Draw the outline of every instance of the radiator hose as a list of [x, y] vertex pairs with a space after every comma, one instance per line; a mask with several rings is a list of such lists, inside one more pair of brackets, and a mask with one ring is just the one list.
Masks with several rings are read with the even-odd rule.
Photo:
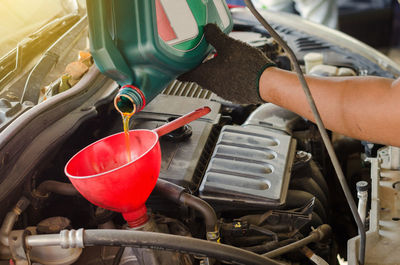
[[60, 234], [44, 235], [33, 235], [25, 237], [25, 243], [27, 247], [42, 246], [60, 245], [65, 248], [72, 247], [95, 246], [124, 246], [155, 249], [159, 250], [174, 251], [208, 257], [235, 264], [258, 265], [279, 265], [280, 263], [269, 258], [236, 247], [209, 241], [188, 237], [152, 232], [132, 231], [111, 229], [97, 230], [99, 229], [89, 230], [85, 230], [81, 229], [77, 231], [73, 230], [62, 230]]
[[205, 222], [207, 235], [207, 239], [211, 241], [219, 241], [219, 235], [218, 220], [215, 212], [213, 208], [205, 201], [197, 197], [185, 192], [184, 188], [168, 181], [162, 179], [158, 179], [155, 187], [154, 191], [178, 204], [188, 206], [200, 212], [203, 217]]
[[[204, 219], [206, 227], [207, 239], [213, 241], [218, 241], [219, 239], [218, 219], [214, 210], [207, 202], [197, 197], [185, 192], [185, 188], [165, 180], [159, 179], [158, 178], [154, 191], [178, 204], [188, 206], [200, 212]], [[35, 191], [33, 195], [41, 196], [45, 196], [49, 193], [55, 193], [63, 195], [72, 196], [81, 195], [72, 184], [49, 180], [40, 184]]]

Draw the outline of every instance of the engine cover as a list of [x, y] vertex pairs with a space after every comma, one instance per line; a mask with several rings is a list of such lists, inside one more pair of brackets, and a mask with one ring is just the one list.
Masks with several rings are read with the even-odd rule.
[[215, 203], [234, 204], [237, 208], [238, 204], [270, 207], [276, 207], [285, 203], [290, 177], [291, 168], [296, 148], [296, 142], [291, 136], [278, 133], [266, 128], [255, 128], [235, 126], [224, 126], [221, 133], [199, 190], [201, 198]]

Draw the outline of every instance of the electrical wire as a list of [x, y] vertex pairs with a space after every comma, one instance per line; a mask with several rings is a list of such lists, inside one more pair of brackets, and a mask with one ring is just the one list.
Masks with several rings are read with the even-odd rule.
[[342, 188], [349, 206], [358, 228], [360, 236], [359, 257], [359, 264], [363, 265], [365, 260], [365, 256], [366, 234], [364, 226], [358, 212], [358, 210], [348, 186], [344, 175], [327, 132], [325, 128], [316, 105], [298, 62], [294, 53], [286, 43], [279, 35], [269, 24], [255, 8], [251, 0], [243, 0], [251, 12], [257, 19], [267, 30], [274, 39], [281, 45], [288, 55], [298, 77], [303, 89], [315, 119], [317, 126], [327, 150], [334, 168], [337, 176]]

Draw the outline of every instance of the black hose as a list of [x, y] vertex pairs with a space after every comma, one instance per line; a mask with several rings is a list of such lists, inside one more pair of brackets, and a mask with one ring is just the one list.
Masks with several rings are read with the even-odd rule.
[[183, 204], [193, 208], [200, 212], [204, 218], [207, 232], [214, 232], [218, 230], [218, 220], [216, 214], [214, 210], [208, 203], [201, 199], [195, 196], [191, 195], [187, 193], [183, 193], [180, 199]]
[[314, 160], [310, 160], [309, 162], [309, 166], [311, 170], [311, 175], [314, 180], [319, 186], [321, 188], [328, 198], [329, 200], [329, 190], [328, 185], [320, 169]]
[[310, 243], [315, 242], [315, 239], [313, 235], [310, 235], [298, 241], [282, 247], [269, 252], [262, 255], [272, 258], [277, 257], [286, 253], [300, 248]]
[[283, 246], [296, 242], [296, 239], [290, 238], [291, 239], [286, 239], [278, 242], [274, 241], [267, 242], [261, 245], [252, 246], [248, 247], [242, 247], [242, 249], [243, 249], [260, 254], [263, 253], [268, 252]]
[[278, 241], [278, 237], [277, 233], [274, 232], [270, 230], [263, 227], [255, 226], [257, 225], [250, 224], [249, 226], [249, 230], [251, 231], [255, 231], [265, 235], [273, 237], [274, 241]]
[[311, 222], [308, 224], [312, 227], [317, 227], [323, 224], [324, 223], [321, 218], [317, 213], [313, 212]]
[[61, 182], [50, 180], [48, 180], [43, 182], [37, 187], [36, 191], [39, 195], [44, 196], [45, 196], [49, 193], [54, 193], [62, 195], [71, 196], [77, 196], [81, 194], [75, 189], [75, 188], [72, 184], [68, 183]]
[[197, 197], [190, 194], [186, 193], [184, 188], [168, 181], [160, 179], [158, 179], [155, 187], [154, 191], [179, 204], [188, 206], [200, 212], [205, 220], [206, 229], [207, 233], [214, 233], [218, 231], [218, 220], [216, 214], [214, 210], [208, 203], [201, 199]]
[[205, 256], [223, 261], [230, 262], [234, 264], [263, 265], [271, 264], [276, 265], [281, 264], [269, 258], [241, 249], [227, 245], [198, 239], [194, 238], [151, 232], [116, 230], [84, 230], [83, 242], [85, 246], [101, 245], [104, 246], [125, 246], [147, 248], [159, 250], [176, 251], [183, 253]]
[[320, 184], [320, 181], [324, 186], [324, 179], [321, 180], [319, 177], [322, 177], [322, 174], [318, 174], [319, 172], [315, 172], [315, 168], [311, 166], [312, 159], [308, 159], [307, 161], [300, 161], [295, 163], [292, 167], [292, 174], [289, 189], [298, 189], [306, 191], [316, 196], [323, 204], [325, 208], [328, 208], [328, 190], [324, 190]]
[[305, 94], [316, 123], [336, 173], [355, 221], [357, 225], [360, 234], [359, 261], [360, 265], [364, 265], [365, 259], [366, 234], [364, 225], [359, 215], [358, 210], [346, 181], [345, 177], [327, 132], [322, 121], [314, 100], [294, 53], [286, 43], [260, 14], [255, 8], [251, 1], [252, 0], [244, 0], [246, 5], [257, 19], [267, 30], [274, 39], [281, 45], [288, 55], [295, 70]]
[[298, 190], [302, 190], [314, 195], [322, 204], [325, 210], [329, 207], [328, 200], [328, 199], [326, 195], [321, 188], [315, 181], [314, 179], [308, 176], [304, 176], [306, 177], [301, 177], [293, 178], [291, 179], [289, 188], [292, 189]]
[[[260, 245], [253, 246], [247, 247], [243, 247], [241, 248], [255, 253], [260, 254], [267, 252], [268, 252], [279, 247], [280, 247], [279, 242], [275, 241], [271, 241], [269, 242], [265, 242], [264, 244]], [[291, 241], [290, 243], [292, 243]]]
[[[310, 201], [314, 196], [308, 192], [300, 190], [289, 190], [287, 194], [286, 202], [285, 204], [286, 208], [297, 208], [302, 207]], [[323, 220], [327, 220], [327, 216], [326, 211], [323, 206], [321, 202], [316, 198], [315, 197], [314, 208], [314, 212], [318, 214]]]
[[313, 242], [317, 242], [322, 240], [329, 236], [331, 233], [331, 228], [328, 224], [324, 224], [320, 226], [317, 229], [310, 232], [310, 235], [298, 241], [293, 243], [274, 250], [267, 253], [262, 256], [264, 256], [272, 258], [276, 257], [291, 251], [302, 247], [308, 244]]
[[181, 194], [185, 191], [185, 188], [165, 180], [158, 178], [154, 190], [154, 192], [159, 194], [174, 202], [178, 204], [180, 204], [180, 198]]
[[[227, 239], [227, 238], [225, 239], [229, 240], [229, 244], [227, 241], [227, 244], [243, 248], [244, 247], [248, 247], [262, 244], [267, 241], [268, 241], [272, 240], [270, 236], [262, 235], [247, 235], [245, 236], [235, 236], [231, 238]], [[273, 242], [275, 241], [270, 241]]]

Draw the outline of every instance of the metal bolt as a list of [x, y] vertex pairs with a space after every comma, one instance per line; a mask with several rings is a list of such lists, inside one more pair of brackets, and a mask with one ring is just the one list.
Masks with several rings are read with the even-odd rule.
[[296, 160], [299, 162], [309, 162], [307, 161], [311, 160], [312, 156], [311, 154], [304, 151], [297, 151], [296, 154]]

